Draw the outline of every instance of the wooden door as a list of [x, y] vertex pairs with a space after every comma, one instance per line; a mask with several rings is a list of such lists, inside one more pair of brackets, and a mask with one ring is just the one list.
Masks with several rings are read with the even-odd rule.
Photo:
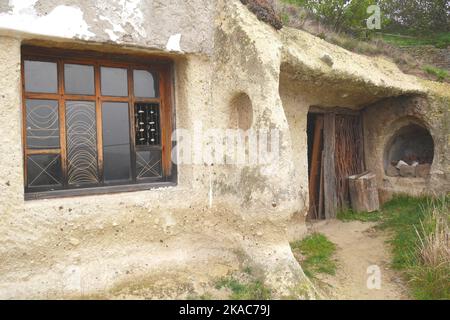
[[313, 123], [308, 130], [308, 134], [313, 135], [309, 140], [309, 190], [310, 208], [308, 217], [311, 219], [331, 219], [336, 217], [339, 210], [349, 205], [349, 196], [348, 177], [352, 175], [361, 173], [365, 170], [364, 161], [363, 139], [361, 118], [359, 114], [344, 114], [333, 112], [329, 112], [321, 114], [315, 114]]

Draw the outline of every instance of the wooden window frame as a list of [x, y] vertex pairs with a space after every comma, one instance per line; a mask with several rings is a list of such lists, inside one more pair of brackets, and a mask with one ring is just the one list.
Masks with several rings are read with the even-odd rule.
[[[55, 198], [148, 190], [154, 188], [177, 185], [177, 167], [171, 160], [172, 144], [171, 134], [175, 127], [175, 113], [173, 100], [173, 62], [166, 58], [137, 55], [133, 57], [115, 54], [100, 53], [92, 51], [71, 51], [30, 46], [23, 46], [21, 64], [22, 96], [22, 136], [25, 196], [26, 200]], [[66, 101], [90, 101], [95, 103], [97, 144], [97, 165], [99, 177], [99, 185], [94, 187], [69, 189], [67, 183], [67, 155], [65, 105]], [[103, 102], [122, 102], [128, 104], [129, 117], [131, 169], [131, 182], [120, 184], [109, 184], [104, 181], [103, 151], [102, 106]], [[59, 107], [59, 127], [60, 149], [28, 149], [27, 144], [26, 115], [26, 99], [41, 99], [58, 101]], [[27, 190], [27, 156], [37, 154], [58, 154], [61, 158], [63, 188], [55, 190], [34, 192]], [[160, 146], [136, 146], [135, 137], [134, 115], [135, 103], [158, 103], [160, 110], [161, 141]], [[57, 94], [49, 93], [27, 93], [25, 87], [24, 61], [38, 61], [53, 62], [57, 64], [57, 72], [58, 90]], [[74, 64], [89, 65], [94, 67], [94, 82], [95, 88], [94, 95], [65, 94], [64, 64]], [[150, 178], [138, 182], [136, 178], [136, 151], [151, 150], [160, 149], [162, 153], [162, 179], [154, 179]], [[101, 95], [101, 67], [114, 67], [127, 69], [128, 96], [122, 97]], [[159, 94], [157, 98], [138, 98], [134, 96], [133, 70], [146, 70], [159, 77]]]

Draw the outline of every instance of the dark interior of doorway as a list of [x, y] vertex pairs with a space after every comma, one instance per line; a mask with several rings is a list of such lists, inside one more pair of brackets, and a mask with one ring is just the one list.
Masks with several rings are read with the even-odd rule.
[[325, 219], [324, 206], [324, 185], [323, 181], [324, 173], [324, 169], [323, 160], [324, 156], [323, 147], [324, 142], [323, 139], [323, 132], [324, 116], [321, 114], [313, 113], [309, 113], [307, 120], [308, 153], [308, 168], [309, 190], [309, 194], [310, 206], [308, 216], [311, 219]]

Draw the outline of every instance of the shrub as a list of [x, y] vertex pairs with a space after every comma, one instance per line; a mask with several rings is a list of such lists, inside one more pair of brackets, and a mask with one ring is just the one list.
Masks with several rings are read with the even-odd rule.
[[432, 66], [428, 65], [423, 67], [423, 70], [429, 74], [436, 77], [438, 81], [445, 81], [449, 76], [449, 75], [448, 71]]
[[248, 9], [256, 15], [258, 19], [264, 22], [269, 24], [277, 30], [280, 30], [283, 26], [282, 20], [273, 7], [273, 3], [268, 0], [241, 0], [242, 3], [247, 6]]

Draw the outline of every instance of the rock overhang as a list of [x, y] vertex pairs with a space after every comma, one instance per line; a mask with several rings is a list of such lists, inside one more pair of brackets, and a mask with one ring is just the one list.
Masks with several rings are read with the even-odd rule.
[[289, 28], [284, 28], [279, 32], [283, 45], [281, 72], [292, 81], [311, 90], [322, 91], [324, 95], [324, 105], [329, 106], [340, 106], [358, 109], [385, 98], [403, 95], [425, 94], [426, 90], [421, 84], [416, 77], [402, 73], [395, 64], [381, 57], [368, 57], [353, 53], [300, 30]]

